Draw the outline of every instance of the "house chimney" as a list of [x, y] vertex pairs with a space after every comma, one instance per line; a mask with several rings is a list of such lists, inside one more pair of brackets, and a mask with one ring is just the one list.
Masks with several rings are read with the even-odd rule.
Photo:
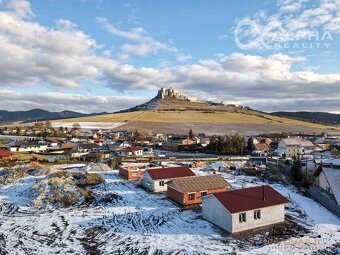
[[263, 192], [263, 201], [266, 201], [265, 196], [265, 185], [262, 186], [262, 192], [263, 190], [262, 194]]

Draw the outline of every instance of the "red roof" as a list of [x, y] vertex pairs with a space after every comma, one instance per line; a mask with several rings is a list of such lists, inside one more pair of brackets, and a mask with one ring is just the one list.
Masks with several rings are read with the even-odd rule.
[[265, 143], [257, 143], [259, 144], [255, 144], [256, 149], [259, 150], [263, 151], [264, 150], [268, 150], [268, 145]]
[[[221, 203], [231, 214], [261, 208], [282, 204], [289, 203], [289, 200], [283, 196], [270, 186], [266, 185], [267, 186], [259, 186], [239, 189], [231, 190], [223, 192], [213, 194]], [[263, 193], [265, 198], [263, 200]]]
[[16, 155], [14, 154], [13, 153], [9, 151], [3, 150], [0, 149], [0, 157], [8, 157]]
[[144, 148], [140, 148], [132, 146], [125, 148], [120, 151], [130, 152], [135, 153], [133, 152], [144, 150]]
[[170, 179], [182, 177], [196, 176], [189, 167], [185, 166], [183, 167], [173, 167], [159, 168], [155, 168], [146, 170], [147, 172], [153, 180]]

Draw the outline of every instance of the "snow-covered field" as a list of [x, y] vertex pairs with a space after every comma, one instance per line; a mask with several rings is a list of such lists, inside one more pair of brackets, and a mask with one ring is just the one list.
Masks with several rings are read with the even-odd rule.
[[[118, 127], [124, 124], [126, 124], [122, 122], [78, 122], [82, 128], [83, 129], [109, 129]], [[57, 122], [52, 122], [52, 126], [57, 128], [58, 127], [62, 126], [63, 127], [72, 128], [72, 127], [74, 123], [72, 122], [59, 122], [55, 121]]]
[[[96, 203], [64, 209], [49, 208], [45, 209], [37, 209], [31, 206], [32, 196], [30, 189], [35, 183], [43, 178], [34, 176], [22, 179], [13, 184], [0, 187], [0, 254], [231, 254], [321, 254], [337, 253], [334, 247], [340, 239], [340, 219], [312, 200], [297, 193], [292, 186], [273, 185], [273, 187], [291, 200], [287, 210], [287, 215], [296, 222], [298, 231], [295, 235], [286, 237], [284, 241], [270, 243], [266, 238], [269, 233], [265, 232], [251, 236], [244, 240], [229, 235], [210, 223], [202, 219], [199, 211], [189, 210], [183, 210], [167, 199], [164, 195], [150, 194], [140, 188], [138, 182], [130, 182], [119, 177], [117, 171], [101, 173], [107, 183], [93, 189], [104, 197], [112, 199], [101, 199]], [[256, 177], [243, 176], [224, 173], [223, 175], [234, 188], [262, 184]], [[201, 175], [206, 173], [198, 170], [194, 170]], [[307, 232], [307, 236], [299, 236]]]

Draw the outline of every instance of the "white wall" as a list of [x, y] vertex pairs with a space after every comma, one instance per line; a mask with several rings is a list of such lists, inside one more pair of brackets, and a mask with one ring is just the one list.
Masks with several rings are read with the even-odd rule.
[[43, 146], [36, 147], [32, 147], [20, 148], [20, 146], [17, 150], [17, 147], [11, 147], [10, 150], [12, 152], [38, 152], [47, 150], [47, 145], [43, 145]]
[[229, 232], [232, 232], [231, 215], [228, 211], [214, 196], [210, 195], [211, 196], [204, 197], [202, 200], [202, 214], [203, 218], [209, 221], [223, 229]]
[[332, 191], [330, 186], [325, 176], [323, 171], [321, 171], [320, 175], [318, 177], [318, 183], [320, 187], [321, 187], [332, 194]]
[[251, 229], [282, 222], [284, 221], [284, 215], [285, 213], [283, 204], [264, 208], [261, 208], [261, 219], [254, 219], [254, 210], [245, 211], [246, 215], [246, 222], [239, 223], [239, 213], [232, 214], [213, 196], [208, 196], [202, 199], [202, 217], [215, 224], [221, 228], [229, 232], [233, 233]]
[[143, 177], [141, 181], [142, 184], [144, 188], [152, 192], [166, 192], [167, 190], [167, 184], [166, 184], [163, 186], [159, 186], [159, 181], [169, 182], [168, 181], [170, 180], [156, 180], [154, 181], [147, 172], [148, 171], [144, 171], [143, 173]]
[[160, 181], [164, 181], [165, 183], [169, 181], [170, 180], [167, 179], [163, 180], [155, 180], [154, 183], [154, 192], [166, 192], [167, 190], [167, 184], [164, 184], [164, 186], [160, 186], [159, 183]]
[[256, 210], [250, 210], [245, 212], [246, 214], [246, 222], [239, 222], [239, 213], [232, 214], [232, 231], [233, 233], [260, 227], [277, 223], [285, 221], [284, 220], [284, 205], [282, 204], [283, 205], [279, 205], [263, 208], [261, 208], [261, 218], [259, 219], [255, 219], [254, 216], [254, 211]]
[[141, 183], [143, 187], [147, 190], [154, 192], [154, 184], [152, 179], [148, 173], [146, 172], [148, 171], [143, 171], [143, 178], [141, 179]]

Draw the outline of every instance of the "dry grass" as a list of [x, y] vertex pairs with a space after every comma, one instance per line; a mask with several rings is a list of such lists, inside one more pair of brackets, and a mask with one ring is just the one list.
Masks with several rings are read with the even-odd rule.
[[57, 121], [70, 122], [128, 122], [133, 121], [156, 122], [195, 123], [237, 123], [241, 124], [243, 123], [262, 124], [269, 125], [296, 126], [319, 129], [329, 129], [340, 130], [340, 127], [333, 127], [314, 123], [279, 117], [263, 114], [248, 114], [242, 113], [220, 112], [213, 112], [207, 113], [200, 111], [141, 111], [139, 112], [134, 112], [111, 114], [70, 119], [60, 120]]

